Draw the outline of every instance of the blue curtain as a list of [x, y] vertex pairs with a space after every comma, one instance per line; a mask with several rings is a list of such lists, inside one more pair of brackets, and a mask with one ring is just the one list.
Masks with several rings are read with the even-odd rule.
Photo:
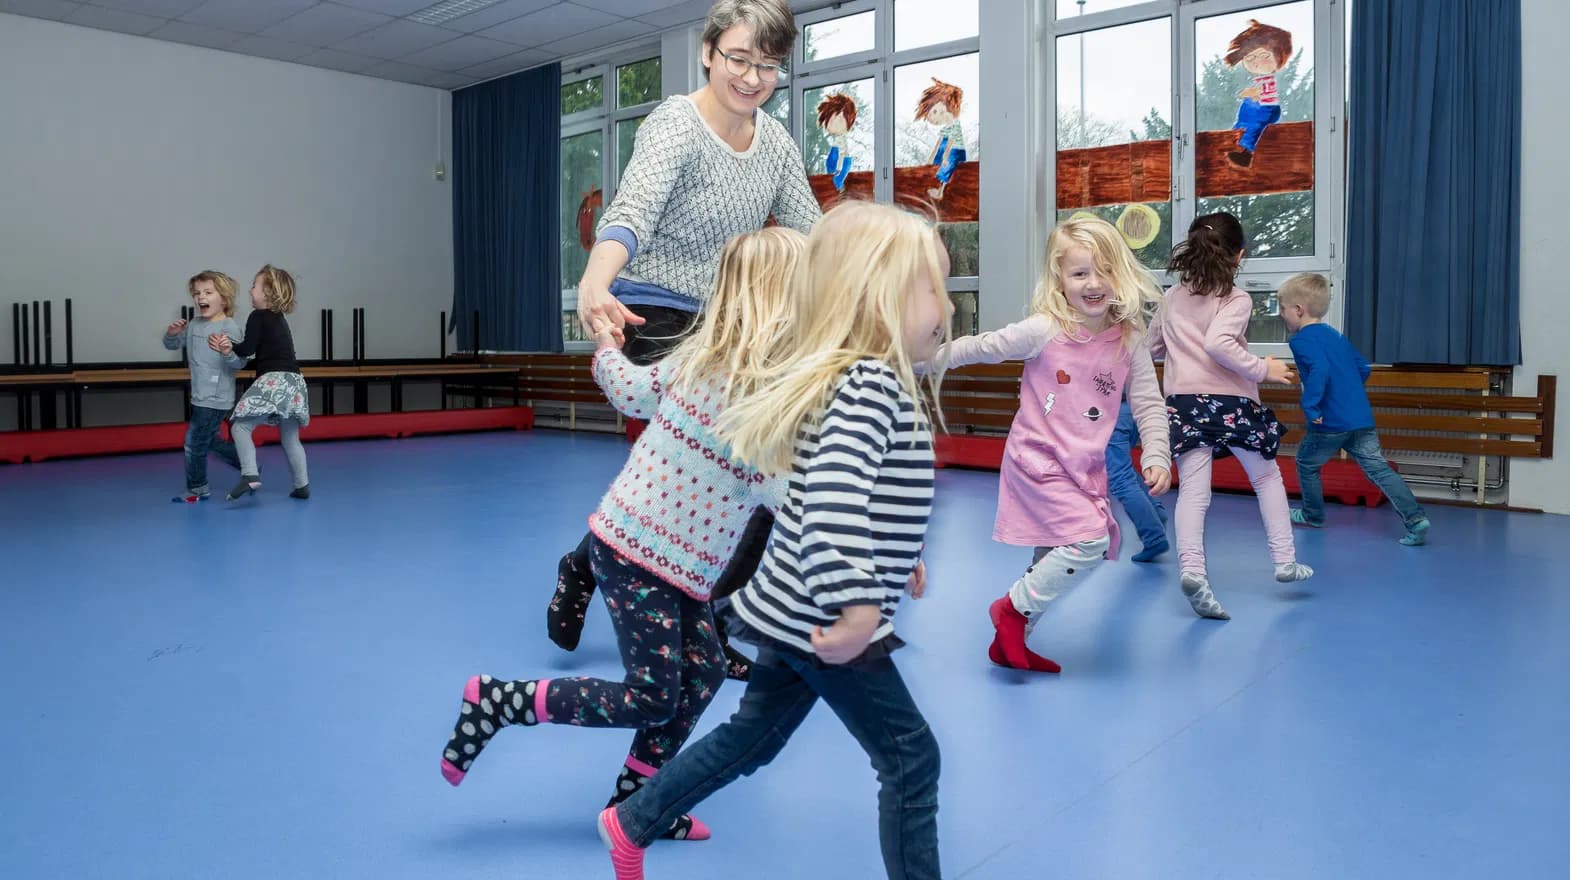
[[1346, 310], [1348, 335], [1374, 362], [1512, 366], [1520, 362], [1519, 304], [1521, 73], [1520, 0], [1362, 0], [1354, 4], [1352, 25]]
[[522, 351], [561, 351], [559, 215], [560, 64], [553, 64], [456, 91], [453, 97], [454, 294], [452, 324], [456, 326], [459, 349], [474, 350], [473, 315], [479, 311], [479, 349]]

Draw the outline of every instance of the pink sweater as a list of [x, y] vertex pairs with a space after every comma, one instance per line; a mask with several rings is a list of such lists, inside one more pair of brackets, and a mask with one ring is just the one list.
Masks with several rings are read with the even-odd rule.
[[1111, 536], [1110, 558], [1116, 558], [1118, 536], [1108, 497], [1106, 449], [1117, 418], [1125, 387], [1143, 440], [1143, 466], [1170, 469], [1168, 426], [1150, 356], [1142, 337], [1129, 349], [1123, 346], [1122, 331], [1117, 325], [1092, 336], [1076, 338], [1059, 327], [1050, 317], [1038, 314], [999, 330], [954, 340], [947, 348], [950, 367], [1023, 359], [1019, 409], [1007, 436], [993, 540], [1018, 546], [1053, 547]]
[[1197, 296], [1181, 283], [1171, 289], [1150, 329], [1150, 352], [1155, 359], [1164, 359], [1164, 393], [1168, 396], [1183, 394], [1235, 395], [1259, 402], [1258, 382], [1265, 378], [1267, 371], [1265, 360], [1248, 352], [1246, 334], [1254, 300], [1244, 291], [1235, 287], [1225, 296]]

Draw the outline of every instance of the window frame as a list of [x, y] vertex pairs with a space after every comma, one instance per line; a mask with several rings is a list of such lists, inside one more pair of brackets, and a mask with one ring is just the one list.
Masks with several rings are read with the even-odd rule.
[[[1306, 0], [1313, 3], [1314, 41], [1314, 122], [1315, 128], [1314, 253], [1308, 256], [1244, 259], [1236, 282], [1243, 290], [1273, 289], [1288, 276], [1301, 272], [1320, 272], [1330, 280], [1334, 294], [1326, 321], [1339, 329], [1344, 327], [1345, 304], [1343, 295], [1346, 228], [1346, 152], [1344, 135], [1348, 30], [1345, 4], [1339, 0]], [[1077, 16], [1057, 18], [1055, 0], [1037, 0], [1041, 26], [1035, 51], [1042, 62], [1034, 85], [1042, 100], [1056, 106], [1056, 39], [1159, 18], [1172, 19], [1172, 102], [1173, 160], [1172, 223], [1175, 241], [1179, 230], [1186, 230], [1197, 211], [1195, 160], [1191, 147], [1196, 135], [1197, 46], [1192, 34], [1199, 19], [1281, 5], [1295, 0], [1159, 0]], [[1041, 153], [1037, 176], [1049, 217], [1056, 217], [1056, 113], [1040, 114]], [[1260, 355], [1291, 356], [1287, 343], [1250, 343], [1250, 349]], [[1157, 273], [1164, 286], [1176, 283], [1167, 272]]]
[[[664, 99], [662, 86], [659, 96], [652, 100], [626, 107], [618, 107], [619, 90], [618, 71], [624, 67], [653, 60], [663, 60], [660, 45], [656, 43], [619, 51], [614, 55], [570, 68], [564, 66], [560, 83], [561, 87], [598, 76], [602, 78], [602, 97], [599, 107], [586, 109], [560, 118], [558, 141], [596, 131], [602, 134], [601, 172], [603, 203], [608, 206], [614, 198], [620, 181], [618, 124], [646, 116]], [[577, 307], [577, 284], [564, 284], [561, 293], [561, 309], [562, 313], [575, 312]], [[594, 341], [563, 339], [564, 352], [591, 351], [594, 347]], [[567, 233], [561, 230], [559, 237]]]
[[[894, 70], [909, 65], [981, 52], [979, 35], [894, 52], [894, 20], [896, 0], [853, 0], [796, 15], [796, 23], [803, 36], [798, 39], [792, 53], [789, 78], [782, 77], [779, 88], [790, 88], [790, 132], [799, 145], [804, 143], [807, 114], [803, 112], [804, 91], [844, 82], [872, 78], [875, 118], [874, 122], [874, 200], [888, 204], [893, 198], [894, 134], [892, 108]], [[807, 62], [805, 58], [805, 27], [870, 11], [876, 13], [875, 44], [872, 50]], [[946, 287], [952, 292], [979, 292], [980, 275], [950, 276]], [[986, 3], [978, 0], [978, 14], [984, 14], [979, 8]]]

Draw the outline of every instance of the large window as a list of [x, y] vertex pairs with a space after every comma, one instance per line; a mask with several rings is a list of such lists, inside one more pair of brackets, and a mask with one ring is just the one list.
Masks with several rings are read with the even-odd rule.
[[1279, 316], [1275, 290], [1292, 273], [1315, 270], [1339, 282], [1344, 193], [1342, 128], [1344, 76], [1316, 82], [1316, 71], [1345, 71], [1346, 34], [1341, 5], [1333, 0], [1207, 0], [1198, 3], [1175, 0], [1052, 0], [1048, 52], [1055, 86], [1054, 159], [1049, 164], [1058, 219], [1086, 212], [1114, 222], [1144, 264], [1163, 271], [1172, 245], [1181, 240], [1194, 216], [1227, 210], [1242, 220], [1249, 243], [1237, 282], [1255, 298], [1255, 314], [1249, 330], [1250, 343], [1265, 353], [1283, 352], [1287, 335]]
[[804, 165], [815, 194], [825, 209], [841, 198], [866, 198], [905, 205], [934, 217], [949, 248], [952, 266], [949, 289], [956, 306], [955, 334], [976, 332], [979, 282], [979, 164], [981, 153], [979, 72], [979, 0], [857, 0], [797, 16], [801, 30], [788, 84], [784, 81], [765, 109], [786, 124], [802, 144]]
[[562, 95], [560, 240], [563, 338], [570, 348], [589, 343], [576, 320], [577, 284], [585, 268], [588, 252], [595, 240], [595, 230], [604, 207], [614, 195], [620, 177], [631, 158], [638, 127], [661, 98], [661, 58], [647, 57], [622, 63], [608, 63], [563, 73]]

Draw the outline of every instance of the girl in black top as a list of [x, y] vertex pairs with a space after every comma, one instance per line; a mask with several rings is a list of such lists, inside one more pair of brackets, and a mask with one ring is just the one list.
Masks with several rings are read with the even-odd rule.
[[253, 359], [256, 378], [237, 404], [231, 419], [231, 432], [241, 464], [241, 480], [226, 496], [231, 502], [261, 487], [252, 433], [256, 426], [265, 422], [277, 426], [291, 472], [293, 488], [291, 498], [309, 498], [307, 462], [298, 431], [309, 423], [310, 412], [306, 386], [296, 356], [291, 332], [284, 315], [295, 309], [295, 285], [290, 273], [267, 264], [256, 275], [249, 293], [253, 310], [247, 320], [243, 341], [237, 344], [223, 334], [211, 336], [209, 345], [219, 352]]

